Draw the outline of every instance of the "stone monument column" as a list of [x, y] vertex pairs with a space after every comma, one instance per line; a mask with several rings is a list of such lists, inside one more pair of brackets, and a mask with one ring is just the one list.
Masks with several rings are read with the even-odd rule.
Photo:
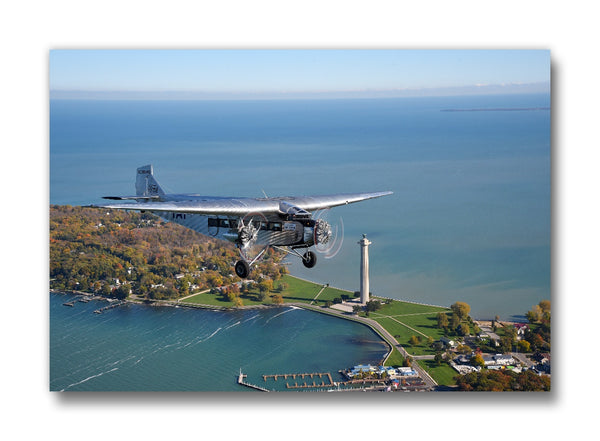
[[360, 283], [360, 300], [362, 304], [366, 304], [369, 300], [369, 265], [368, 246], [372, 243], [366, 238], [366, 234], [363, 234], [363, 238], [357, 243], [361, 246], [361, 260]]

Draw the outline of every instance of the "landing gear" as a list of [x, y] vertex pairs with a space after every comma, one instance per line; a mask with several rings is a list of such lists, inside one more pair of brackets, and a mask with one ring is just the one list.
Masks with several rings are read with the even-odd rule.
[[249, 264], [245, 261], [243, 260], [239, 260], [235, 265], [235, 271], [237, 276], [243, 279], [247, 278], [250, 272], [250, 268]]
[[311, 268], [315, 266], [317, 261], [317, 257], [315, 253], [311, 251], [307, 251], [302, 257], [302, 262], [306, 268]]

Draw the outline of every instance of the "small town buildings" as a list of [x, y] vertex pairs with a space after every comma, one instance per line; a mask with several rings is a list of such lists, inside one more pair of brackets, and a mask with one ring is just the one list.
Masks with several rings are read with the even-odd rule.
[[402, 376], [416, 376], [418, 375], [416, 371], [411, 367], [400, 367], [396, 369], [397, 375]]
[[441, 336], [440, 341], [445, 347], [453, 348], [457, 347], [457, 342], [446, 337], [442, 337]]

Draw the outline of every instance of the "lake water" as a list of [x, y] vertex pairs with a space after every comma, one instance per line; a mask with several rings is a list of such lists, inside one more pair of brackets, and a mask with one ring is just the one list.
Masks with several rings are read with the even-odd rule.
[[[167, 191], [229, 196], [295, 195], [392, 190], [394, 195], [330, 210], [330, 219], [343, 218], [345, 241], [335, 259], [320, 258], [315, 268], [308, 270], [291, 257], [291, 274], [350, 290], [359, 289], [359, 240], [364, 232], [372, 242], [370, 249], [371, 291], [378, 295], [446, 306], [460, 300], [470, 304], [474, 318], [521, 316], [542, 299], [550, 299], [551, 181], [550, 112], [547, 108], [550, 104], [550, 95], [511, 95], [505, 96], [302, 101], [50, 101], [50, 203], [82, 205], [101, 202], [100, 196], [134, 194], [135, 168], [152, 162], [156, 178]], [[449, 109], [500, 109], [530, 110], [445, 112]]]
[[294, 307], [245, 310], [229, 312], [129, 304], [97, 314], [93, 311], [107, 305], [103, 301], [76, 302], [72, 308], [62, 304], [78, 297], [72, 295], [50, 294], [50, 390], [59, 391], [252, 391], [236, 383], [240, 369], [248, 376], [246, 381], [280, 391], [287, 390], [285, 380], [263, 382], [262, 375], [292, 373], [330, 372], [334, 381], [342, 380], [339, 370], [361, 363], [375, 364], [385, 356], [388, 348], [373, 331], [364, 325]]

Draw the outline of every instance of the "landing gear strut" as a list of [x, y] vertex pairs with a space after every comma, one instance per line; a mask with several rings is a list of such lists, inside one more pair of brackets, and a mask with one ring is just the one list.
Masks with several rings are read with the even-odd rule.
[[307, 251], [302, 257], [302, 262], [306, 268], [311, 268], [315, 266], [317, 261], [317, 257], [315, 253], [311, 251]]
[[250, 272], [250, 268], [249, 264], [245, 261], [243, 260], [239, 260], [235, 265], [235, 271], [237, 276], [243, 279], [247, 278]]

